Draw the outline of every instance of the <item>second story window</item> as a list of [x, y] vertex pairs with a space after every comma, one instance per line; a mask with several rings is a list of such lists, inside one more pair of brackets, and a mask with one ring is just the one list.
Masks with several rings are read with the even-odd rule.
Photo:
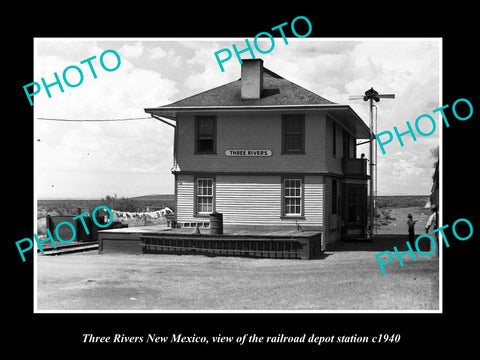
[[212, 153], [212, 154], [216, 153], [216, 116], [195, 116], [196, 135], [195, 153], [205, 154]]
[[293, 154], [297, 153], [301, 154], [305, 153], [305, 116], [301, 114], [294, 114], [290, 115], [282, 115], [282, 153], [289, 154]]

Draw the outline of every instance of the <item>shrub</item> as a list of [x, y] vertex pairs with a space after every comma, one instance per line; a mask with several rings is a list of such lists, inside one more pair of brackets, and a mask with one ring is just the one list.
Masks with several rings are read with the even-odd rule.
[[389, 209], [381, 208], [380, 211], [382, 216], [387, 220], [396, 220], [396, 218], [395, 218], [390, 215], [391, 213], [391, 209]]
[[134, 200], [127, 198], [123, 197], [119, 199], [115, 193], [113, 197], [108, 195], [103, 199], [102, 197], [102, 203], [108, 207], [108, 208], [120, 211], [133, 212], [139, 211], [137, 205]]

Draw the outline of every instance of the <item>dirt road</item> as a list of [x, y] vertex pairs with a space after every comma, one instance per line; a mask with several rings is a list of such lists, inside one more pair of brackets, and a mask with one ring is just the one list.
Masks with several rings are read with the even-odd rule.
[[439, 310], [438, 258], [417, 256], [417, 262], [413, 261], [410, 255], [402, 257], [405, 264], [403, 268], [396, 261], [386, 266], [386, 275], [382, 274], [375, 257], [378, 252], [388, 249], [392, 250], [392, 244], [343, 244], [336, 249], [315, 260], [287, 260], [197, 256], [193, 255], [164, 255], [98, 254], [94, 252], [56, 256], [38, 256], [38, 285], [37, 290], [38, 310], [399, 310]]

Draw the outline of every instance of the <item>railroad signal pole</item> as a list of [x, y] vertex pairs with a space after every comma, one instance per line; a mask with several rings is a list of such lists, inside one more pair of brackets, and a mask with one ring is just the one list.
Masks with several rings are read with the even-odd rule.
[[[353, 95], [349, 96], [349, 100], [357, 100], [362, 99], [365, 101], [369, 101], [369, 105], [370, 113], [369, 111], [370, 128], [369, 151], [370, 185], [369, 209], [368, 238], [373, 239], [375, 216], [375, 207], [374, 198], [376, 198], [377, 178], [377, 168], [376, 145], [375, 146], [375, 157], [374, 154], [374, 147], [373, 143], [375, 138], [373, 114], [373, 107], [377, 108], [372, 101], [379, 102], [381, 98], [395, 99], [395, 94], [380, 94], [372, 88], [366, 91], [364, 95]], [[376, 130], [376, 111], [375, 113], [375, 132]]]

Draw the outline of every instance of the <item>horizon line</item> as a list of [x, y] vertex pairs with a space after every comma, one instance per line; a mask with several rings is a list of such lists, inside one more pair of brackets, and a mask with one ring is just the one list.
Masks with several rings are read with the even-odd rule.
[[[108, 195], [99, 198], [85, 197], [86, 198], [80, 197], [67, 197], [69, 196], [63, 197], [37, 197], [36, 200], [89, 200], [101, 200], [107, 196], [110, 196]], [[117, 195], [117, 198], [124, 198], [128, 199], [141, 197], [156, 196], [173, 196], [176, 194], [172, 193], [164, 193], [162, 194], [153, 194], [141, 195], [129, 196]]]
[[[89, 198], [71, 197], [37, 197], [36, 201], [41, 200], [96, 200], [102, 200], [102, 198], [95, 198], [87, 197]], [[129, 199], [142, 197], [155, 196], [173, 196], [176, 194], [172, 193], [167, 193], [169, 194], [163, 193], [165, 194], [157, 194], [139, 195], [127, 197], [128, 196], [117, 196], [117, 198], [124, 198]], [[377, 197], [386, 196], [422, 196], [429, 197], [432, 195], [430, 194], [407, 194], [391, 193], [387, 193], [385, 194], [381, 194], [377, 195]]]

